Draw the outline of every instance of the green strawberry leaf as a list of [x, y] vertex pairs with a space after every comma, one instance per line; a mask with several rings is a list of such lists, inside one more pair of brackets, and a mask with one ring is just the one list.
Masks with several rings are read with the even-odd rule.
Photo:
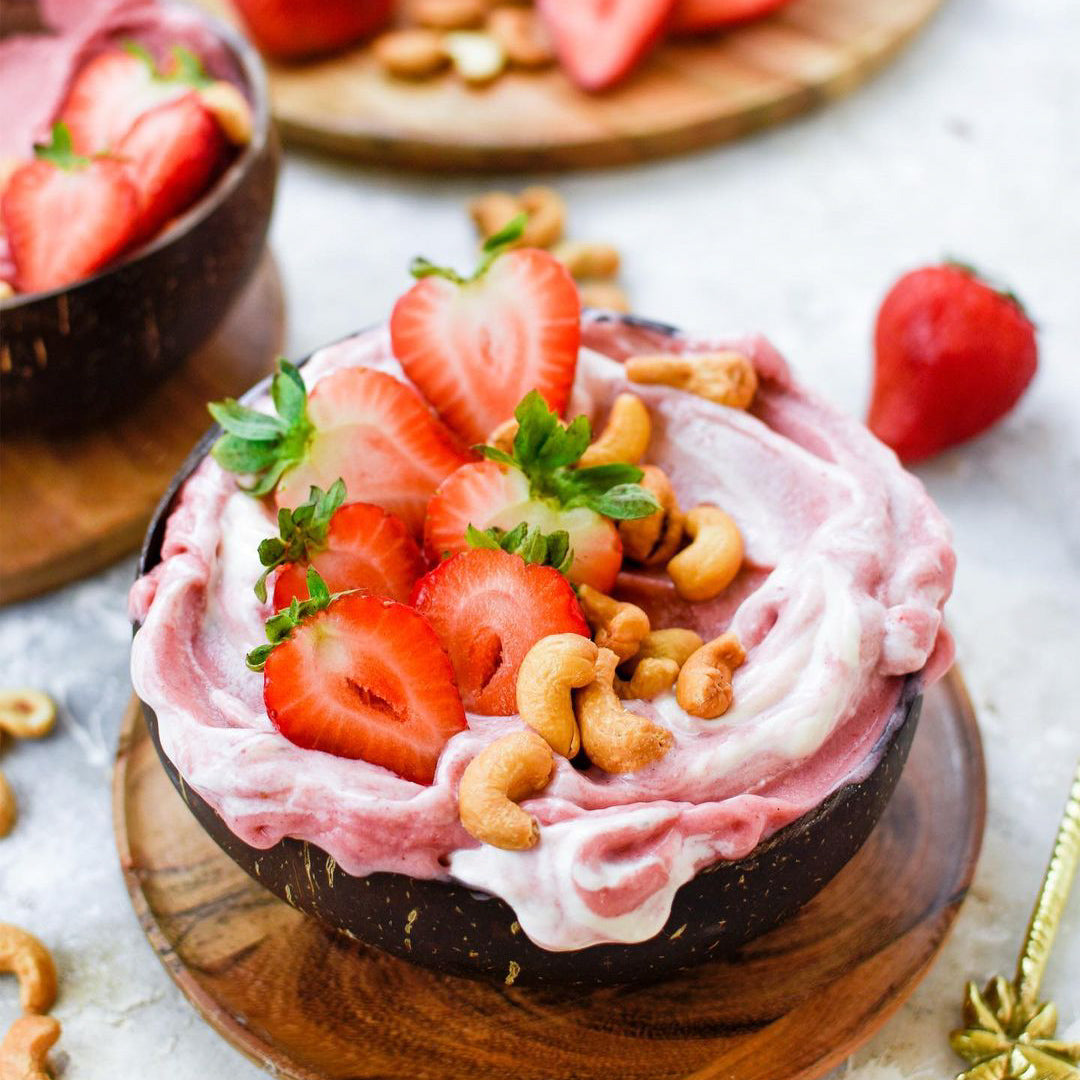
[[33, 147], [36, 159], [52, 163], [62, 170], [70, 172], [79, 170], [90, 164], [91, 158], [74, 153], [72, 138], [68, 125], [63, 122], [57, 122], [52, 127], [50, 143], [46, 144], [38, 144]]
[[327, 492], [313, 485], [307, 500], [292, 510], [282, 506], [278, 513], [279, 537], [265, 539], [259, 544], [258, 551], [260, 562], [264, 569], [254, 586], [255, 595], [262, 603], [267, 599], [266, 579], [271, 572], [284, 563], [309, 563], [313, 554], [325, 549], [331, 520], [345, 500], [346, 490], [343, 479], [339, 478]]
[[182, 45], [173, 45], [169, 51], [170, 65], [165, 69], [159, 68], [154, 56], [146, 46], [136, 40], [127, 40], [122, 43], [123, 50], [146, 65], [153, 80], [163, 84], [174, 84], [201, 88], [211, 85], [214, 80], [208, 76], [199, 57]]
[[279, 645], [290, 638], [295, 629], [312, 616], [325, 609], [333, 602], [355, 590], [331, 594], [322, 578], [314, 568], [308, 567], [307, 578], [309, 599], [301, 601], [294, 597], [289, 607], [266, 619], [265, 628], [268, 642], [253, 649], [246, 655], [247, 666], [254, 671], [262, 671], [271, 652]]
[[469, 547], [504, 551], [520, 555], [527, 564], [552, 566], [565, 576], [573, 562], [573, 552], [570, 546], [568, 534], [564, 529], [545, 535], [538, 527], [522, 522], [509, 531], [494, 527], [482, 531], [469, 524], [466, 531], [466, 537]]
[[297, 367], [280, 358], [271, 386], [271, 397], [278, 415], [274, 416], [250, 408], [231, 398], [208, 404], [208, 411], [224, 432], [210, 451], [220, 466], [228, 471], [253, 477], [252, 485], [241, 488], [255, 497], [261, 497], [273, 491], [282, 475], [305, 458], [315, 430], [308, 417], [304, 384]]
[[489, 238], [483, 245], [481, 257], [475, 270], [470, 277], [466, 277], [451, 268], [437, 265], [425, 257], [417, 256], [410, 263], [409, 272], [414, 278], [421, 279], [432, 276], [439, 276], [458, 285], [465, 285], [481, 279], [496, 259], [512, 247], [522, 237], [529, 215], [522, 213], [517, 216], [501, 230]]
[[653, 494], [637, 484], [628, 483], [614, 486], [601, 494], [584, 496], [583, 502], [596, 512], [616, 520], [631, 520], [650, 516], [660, 508]]

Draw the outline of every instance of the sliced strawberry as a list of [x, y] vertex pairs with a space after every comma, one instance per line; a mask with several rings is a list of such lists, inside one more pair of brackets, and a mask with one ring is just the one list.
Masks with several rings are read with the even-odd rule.
[[484, 715], [508, 715], [516, 712], [516, 685], [518, 670], [526, 653], [541, 638], [554, 633], [590, 634], [572, 587], [553, 567], [526, 564], [519, 555], [479, 548], [457, 554], [423, 577], [414, 588], [413, 605], [429, 622], [449, 652], [465, 708]]
[[791, 0], [677, 0], [669, 28], [675, 33], [694, 33], [711, 31], [742, 23], [762, 17], [781, 7]]
[[407, 603], [416, 580], [426, 571], [426, 562], [403, 520], [370, 503], [352, 503], [336, 511], [331, 519], [323, 549], [313, 554], [308, 564], [293, 562], [282, 566], [274, 585], [274, 605], [277, 610], [287, 607], [294, 597], [308, 599], [306, 575], [308, 565], [315, 567], [331, 592], [358, 590]]
[[440, 753], [450, 737], [467, 727], [451, 664], [433, 629], [423, 617], [404, 605], [357, 592], [331, 600], [328, 606], [302, 622], [264, 660], [264, 700], [270, 720], [287, 739], [304, 748], [367, 761], [421, 784], [432, 783]]
[[203, 73], [197, 58], [183, 49], [175, 49], [166, 73], [159, 73], [151, 55], [140, 46], [132, 45], [122, 49], [111, 49], [93, 58], [77, 74], [60, 111], [60, 119], [70, 127], [75, 151], [85, 154], [113, 151], [141, 115], [151, 109], [182, 96], [193, 88], [210, 82]]
[[400, 517], [415, 534], [420, 533], [427, 504], [436, 487], [451, 472], [469, 459], [412, 388], [387, 374], [369, 368], [350, 368], [333, 373], [318, 382], [307, 401], [307, 416], [315, 429], [301, 461], [284, 475], [275, 494], [278, 506], [297, 506], [313, 486], [328, 487], [338, 476], [344, 479], [349, 499], [377, 504]]
[[538, 249], [503, 250], [497, 242], [488, 252], [477, 273], [469, 280], [421, 261], [413, 272], [426, 275], [395, 304], [390, 326], [394, 353], [408, 376], [453, 430], [470, 444], [485, 441], [495, 427], [508, 419], [527, 391], [537, 389], [551, 408], [561, 415], [573, 384], [580, 337], [580, 298], [571, 276], [551, 254]]
[[538, 8], [553, 40], [555, 50], [564, 69], [577, 85], [591, 92], [607, 88], [623, 77], [662, 36], [675, 0], [539, 0]]
[[138, 119], [117, 146], [116, 155], [127, 162], [140, 192], [141, 202], [140, 237], [149, 238], [171, 219], [186, 209], [208, 188], [225, 155], [227, 143], [219, 125], [193, 91], [182, 97], [151, 109]]
[[616, 526], [610, 519], [585, 506], [566, 509], [553, 499], [533, 497], [527, 477], [514, 468], [492, 461], [463, 465], [441, 484], [430, 501], [424, 531], [425, 549], [432, 560], [470, 549], [465, 533], [470, 524], [481, 531], [494, 527], [507, 532], [523, 522], [549, 534], [563, 529], [567, 532], [574, 558], [566, 576], [575, 584], [586, 583], [605, 593], [612, 588], [622, 562], [622, 546]]
[[113, 160], [93, 160], [73, 154], [66, 128], [58, 123], [50, 146], [37, 148], [39, 160], [19, 168], [10, 179], [3, 196], [1, 213], [16, 270], [16, 282], [21, 292], [43, 291], [72, 283], [99, 270], [130, 245], [135, 238], [139, 204], [138, 193], [124, 166]]
[[392, 6], [391, 0], [267, 0], [232, 0], [259, 48], [265, 53], [282, 58], [296, 58], [339, 49], [381, 28], [387, 22]]

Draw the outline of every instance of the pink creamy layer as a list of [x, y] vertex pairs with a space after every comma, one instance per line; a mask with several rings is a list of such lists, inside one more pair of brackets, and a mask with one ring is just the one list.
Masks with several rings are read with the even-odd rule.
[[[433, 786], [422, 788], [373, 765], [300, 749], [275, 732], [263, 709], [261, 677], [245, 669], [244, 652], [261, 641], [267, 609], [253, 597], [257, 541], [273, 532], [272, 518], [208, 458], [188, 481], [167, 528], [162, 563], [132, 588], [131, 614], [144, 625], [134, 640], [132, 670], [136, 691], [157, 711], [163, 748], [185, 778], [247, 843], [264, 848], [289, 835], [325, 848], [345, 872], [395, 871], [425, 878], [451, 878], [509, 901], [528, 936], [548, 950], [645, 940], [663, 927], [676, 889], [716, 859], [740, 859], [772, 833], [813, 808], [842, 784], [867, 776], [876, 763], [905, 675], [925, 670], [936, 677], [951, 659], [951, 644], [940, 617], [955, 568], [948, 527], [917, 481], [859, 424], [793, 384], [783, 359], [760, 336], [721, 343], [752, 356], [763, 382], [752, 413], [737, 412], [667, 388], [635, 387], [653, 413], [654, 433], [648, 458], [668, 471], [683, 505], [714, 502], [732, 513], [744, 533], [748, 565], [725, 597], [691, 606], [677, 599], [663, 574], [624, 573], [619, 589], [648, 607], [655, 626], [692, 625], [707, 638], [731, 627], [747, 647], [748, 661], [735, 677], [735, 707], [720, 721], [702, 721], [684, 714], [670, 694], [630, 706], [656, 717], [674, 732], [675, 746], [661, 762], [631, 777], [579, 771], [560, 758], [554, 780], [542, 796], [524, 804], [542, 822], [541, 842], [529, 852], [507, 852], [474, 842], [458, 823], [455, 788], [466, 764], [485, 744], [521, 723], [518, 718], [469, 717], [469, 728], [445, 747]], [[595, 320], [587, 323], [571, 408], [602, 424], [608, 403], [627, 386], [620, 359], [659, 347], [693, 352], [718, 346]], [[325, 348], [304, 370], [309, 386], [335, 368], [365, 363], [404, 378], [382, 328]]]
[[[184, 45], [197, 54], [212, 75], [243, 85], [238, 68], [229, 51], [194, 10], [142, 0], [40, 0], [39, 9], [45, 31], [7, 36], [0, 43], [0, 159], [31, 160], [34, 144], [48, 141], [50, 128], [65, 99], [74, 74], [97, 53], [128, 40], [140, 41], [162, 60], [172, 44]], [[6, 237], [0, 231], [0, 279], [9, 280], [14, 276]]]

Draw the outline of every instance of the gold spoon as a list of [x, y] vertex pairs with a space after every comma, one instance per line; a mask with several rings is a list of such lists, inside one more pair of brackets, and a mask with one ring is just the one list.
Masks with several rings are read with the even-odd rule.
[[1080, 859], [1080, 762], [1077, 770], [1051, 857], [1029, 925], [1013, 981], [996, 975], [981, 993], [973, 981], [967, 983], [964, 1007], [965, 1028], [951, 1033], [950, 1040], [953, 1050], [972, 1065], [956, 1080], [1080, 1080], [1080, 1043], [1068, 1043], [1054, 1039], [1058, 1021], [1057, 1009], [1052, 1002], [1038, 1002], [1040, 985]]

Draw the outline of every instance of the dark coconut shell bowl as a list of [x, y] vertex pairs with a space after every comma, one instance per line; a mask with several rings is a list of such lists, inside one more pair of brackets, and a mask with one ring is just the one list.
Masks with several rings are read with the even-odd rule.
[[207, 193], [152, 240], [91, 277], [49, 292], [18, 295], [0, 303], [0, 407], [6, 432], [69, 433], [82, 430], [128, 408], [199, 348], [214, 333], [254, 271], [264, 250], [277, 177], [279, 150], [270, 118], [265, 73], [257, 52], [233, 29], [207, 15], [205, 21], [230, 52], [253, 110], [254, 134]]
[[[896, 787], [913, 741], [921, 705], [921, 675], [909, 676], [882, 741], [880, 762], [865, 780], [839, 788], [819, 806], [759, 844], [750, 856], [735, 862], [719, 862], [703, 870], [678, 890], [667, 925], [653, 939], [633, 945], [609, 944], [558, 953], [538, 948], [521, 931], [512, 908], [501, 899], [452, 883], [381, 872], [362, 878], [327, 870], [328, 854], [308, 842], [287, 838], [264, 850], [241, 841], [197, 793], [181, 782], [176, 768], [162, 751], [154, 709], [142, 703], [148, 729], [166, 771], [200, 824], [228, 855], [263, 886], [293, 906], [357, 940], [441, 973], [505, 982], [510, 974], [518, 986], [602, 986], [648, 982], [683, 971], [711, 958], [731, 954], [743, 944], [789, 918], [823, 888], [857, 852], [875, 827]], [[144, 542], [139, 565], [140, 575], [158, 565], [167, 520], [181, 485], [206, 454], [219, 432], [215, 427], [200, 441], [159, 505]], [[651, 322], [650, 330], [671, 331]]]

